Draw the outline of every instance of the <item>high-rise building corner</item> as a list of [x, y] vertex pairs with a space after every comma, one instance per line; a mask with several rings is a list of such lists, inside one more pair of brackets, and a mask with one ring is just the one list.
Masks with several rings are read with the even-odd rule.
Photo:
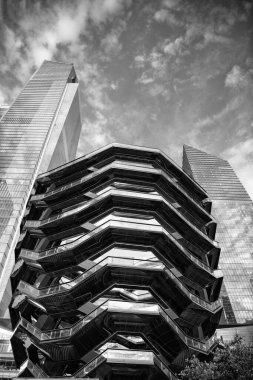
[[73, 65], [48, 61], [44, 61], [40, 68], [34, 73], [10, 107], [4, 105], [0, 107], [0, 337], [1, 341], [0, 374], [2, 379], [15, 376], [17, 372], [13, 358], [9, 339], [11, 332], [11, 327], [9, 317], [9, 305], [12, 294], [10, 278], [15, 261], [15, 247], [19, 238], [21, 221], [25, 213], [27, 202], [32, 191], [35, 179], [38, 174], [62, 165], [75, 158], [81, 130], [81, 123], [79, 101], [78, 82]]
[[10, 285], [8, 281], [14, 264], [14, 249], [18, 239], [20, 223], [25, 212], [25, 207], [33, 186], [36, 176], [40, 173], [63, 164], [75, 158], [81, 127], [78, 86], [76, 75], [73, 65], [48, 61], [44, 61], [40, 68], [35, 72], [10, 107], [1, 107], [0, 132], [0, 318], [8, 318], [8, 306], [11, 295]]
[[224, 308], [224, 312], [221, 319], [220, 324], [219, 334], [228, 340], [232, 339], [237, 332], [244, 337], [247, 343], [253, 342], [253, 233], [253, 202], [228, 161], [210, 154], [208, 154], [198, 149], [185, 145], [183, 149], [183, 167], [184, 171], [200, 184], [206, 191], [212, 203], [212, 214], [215, 218], [217, 222], [216, 240], [219, 242], [221, 249], [219, 264], [224, 276], [223, 286], [221, 292]]

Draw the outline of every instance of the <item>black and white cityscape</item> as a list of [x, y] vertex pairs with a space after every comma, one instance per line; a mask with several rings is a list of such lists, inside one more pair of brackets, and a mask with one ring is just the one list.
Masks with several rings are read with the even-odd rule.
[[135, 1], [125, 0], [63, 1], [1, 0], [0, 5], [0, 29], [2, 33], [0, 67], [0, 378], [78, 378], [100, 380], [178, 379], [188, 360], [194, 357], [201, 362], [211, 362], [216, 349], [221, 350], [236, 336], [240, 336], [247, 348], [253, 346], [253, 235], [252, 124], [252, 26], [253, 4], [249, 1], [208, 0], [202, 3], [188, 0]]

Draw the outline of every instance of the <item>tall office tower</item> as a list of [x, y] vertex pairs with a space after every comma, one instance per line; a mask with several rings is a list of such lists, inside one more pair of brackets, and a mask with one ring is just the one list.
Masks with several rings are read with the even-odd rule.
[[[231, 338], [237, 332], [244, 336], [247, 341], [253, 341], [253, 240], [253, 203], [234, 171], [228, 162], [222, 159], [188, 146], [184, 146], [183, 155], [183, 169], [201, 185], [207, 192], [212, 202], [212, 213], [217, 221], [217, 229], [216, 238], [220, 245], [221, 249], [221, 254], [219, 264], [224, 276], [223, 285], [221, 295], [223, 300], [224, 310], [224, 314], [221, 320], [221, 325], [237, 326], [237, 328], [231, 329], [223, 330], [222, 335]], [[239, 325], [246, 325], [244, 326], [238, 330]]]
[[14, 377], [18, 376], [19, 371], [16, 367], [16, 366], [13, 355], [12, 348], [10, 340], [12, 333], [13, 332], [9, 331], [8, 326], [1, 326], [2, 324], [1, 322], [0, 329], [0, 379], [3, 380], [9, 380]]
[[19, 226], [25, 211], [25, 206], [29, 197], [36, 177], [39, 173], [67, 162], [75, 157], [81, 127], [79, 107], [78, 86], [73, 65], [45, 61], [29, 81], [11, 106], [0, 120], [0, 318], [8, 317], [8, 307], [11, 296], [11, 291], [8, 282], [14, 263], [14, 248], [19, 236]]
[[12, 276], [13, 299], [10, 310], [14, 331], [12, 342], [15, 360], [20, 370], [19, 377], [65, 377], [111, 379], [177, 379], [173, 373], [184, 366], [184, 359], [193, 352], [205, 358], [216, 345], [213, 335], [218, 324], [222, 310], [219, 294], [223, 276], [217, 268], [220, 250], [214, 239], [216, 224], [210, 212], [210, 202], [205, 191], [165, 155], [158, 150], [117, 144], [113, 144], [39, 176], [35, 184], [35, 191], [29, 201], [27, 211], [22, 223], [22, 236], [16, 248], [16, 263]]

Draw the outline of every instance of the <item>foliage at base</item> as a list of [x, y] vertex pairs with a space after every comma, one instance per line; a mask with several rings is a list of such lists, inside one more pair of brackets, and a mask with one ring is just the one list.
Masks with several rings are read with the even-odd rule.
[[243, 342], [243, 339], [237, 335], [230, 343], [221, 345], [224, 347], [220, 347], [215, 350], [212, 361], [206, 362], [202, 362], [195, 356], [194, 356], [186, 361], [186, 367], [178, 374], [178, 378], [184, 380], [253, 380], [253, 347], [246, 346]]

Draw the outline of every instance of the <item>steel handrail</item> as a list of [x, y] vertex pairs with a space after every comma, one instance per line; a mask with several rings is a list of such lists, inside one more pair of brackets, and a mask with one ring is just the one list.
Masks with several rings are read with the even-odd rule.
[[[131, 225], [140, 226], [144, 226], [146, 227], [147, 225], [143, 223], [138, 223], [129, 221], [125, 222], [126, 221], [122, 222], [118, 220], [111, 219], [98, 226], [91, 231], [80, 237], [72, 242], [67, 243], [63, 245], [47, 250], [39, 252], [35, 252], [31, 250], [22, 249], [21, 254], [22, 258], [39, 259], [43, 257], [47, 257], [73, 249], [77, 246], [76, 242], [79, 241], [79, 245], [83, 243], [87, 240], [94, 234], [101, 230], [109, 227], [109, 226], [121, 228], [126, 228], [126, 224]], [[209, 266], [205, 264], [194, 256], [193, 256], [191, 252], [186, 248], [176, 241], [175, 242], [188, 258], [189, 258], [196, 264], [203, 269], [213, 275], [213, 270]], [[149, 226], [152, 226], [154, 230], [151, 232], [163, 232], [166, 236], [171, 238], [172, 235], [164, 228], [160, 225], [155, 224], [153, 225], [149, 224]], [[113, 224], [116, 223], [116, 225]]]
[[[111, 351], [120, 351], [134, 354], [135, 353], [139, 354], [142, 353], [152, 353], [153, 359], [153, 364], [156, 365], [160, 363], [164, 366], [157, 366], [168, 376], [169, 374], [169, 379], [172, 380], [177, 380], [177, 378], [174, 374], [168, 367], [161, 355], [160, 356], [160, 357], [154, 352], [150, 350], [140, 351], [133, 350], [127, 349], [121, 349], [119, 348], [116, 350], [106, 348], [105, 350], [100, 353], [88, 363], [84, 365], [84, 367], [78, 370], [74, 375], [77, 378], [83, 377], [87, 375], [101, 364], [106, 361], [106, 352]], [[155, 356], [156, 360], [155, 362], [154, 358]]]
[[102, 304], [98, 306], [92, 311], [83, 318], [75, 323], [71, 328], [56, 329], [52, 330], [48, 333], [46, 331], [42, 331], [31, 323], [21, 316], [20, 321], [20, 325], [29, 331], [33, 335], [41, 341], [61, 339], [65, 339], [70, 337], [78, 331], [85, 325], [95, 318], [107, 309], [103, 309], [108, 302], [107, 298]]
[[[183, 219], [185, 223], [189, 223], [189, 221], [185, 218], [184, 214], [179, 211], [174, 205], [166, 200], [163, 195], [157, 194], [144, 194], [131, 190], [126, 190], [109, 188], [104, 192], [93, 199], [86, 202], [82, 202], [82, 204], [77, 205], [77, 207], [70, 210], [64, 211], [54, 216], [50, 217], [46, 219], [35, 221], [27, 220], [25, 224], [26, 227], [31, 227], [38, 228], [48, 224], [49, 223], [58, 220], [70, 217], [76, 215], [77, 212], [82, 211], [90, 207], [95, 203], [102, 201], [108, 194], [108, 193], [112, 196], [123, 196], [124, 192], [128, 197], [130, 193], [132, 198], [137, 197], [148, 199], [155, 201], [162, 201], [169, 207], [171, 206], [176, 214], [179, 214]], [[190, 222], [191, 228], [197, 233], [200, 234], [201, 238], [206, 240], [215, 247], [217, 246], [217, 242], [211, 239], [199, 229], [194, 225]], [[204, 255], [206, 251], [203, 251], [202, 247], [195, 242], [190, 244], [196, 245], [197, 248], [201, 250]], [[164, 220], [165, 224], [167, 222]], [[127, 212], [126, 215], [127, 218]]]
[[[127, 258], [121, 258], [112, 256], [108, 256], [99, 262], [94, 264], [93, 266], [76, 278], [63, 284], [55, 285], [38, 289], [31, 285], [21, 280], [18, 286], [19, 290], [24, 291], [28, 291], [31, 295], [35, 297], [39, 297], [62, 292], [65, 292], [72, 289], [76, 286], [95, 273], [103, 269], [107, 266], [119, 266], [129, 267], [130, 265], [136, 269], [143, 268], [147, 270], [163, 271], [175, 282], [176, 282], [180, 289], [195, 303], [211, 311], [215, 310], [222, 305], [221, 298], [213, 302], [208, 302], [193, 294], [188, 290], [180, 279], [175, 276], [167, 266], [163, 263], [159, 261], [155, 261], [139, 259]], [[144, 264], [142, 265], [136, 265], [138, 264]]]
[[[144, 172], [156, 173], [162, 174], [168, 181], [170, 183], [174, 186], [189, 199], [204, 213], [208, 214], [204, 208], [194, 200], [192, 196], [183, 189], [183, 187], [179, 186], [178, 182], [173, 181], [169, 176], [164, 169], [150, 168], [138, 166], [138, 170]], [[49, 197], [55, 194], [60, 193], [65, 190], [76, 186], [87, 181], [88, 179], [93, 177], [93, 172], [68, 184], [55, 189], [47, 193], [35, 195], [33, 196], [33, 200], [41, 200], [45, 198]], [[113, 162], [105, 166], [100, 169], [98, 169], [96, 173], [99, 171], [101, 173], [113, 168], [121, 168], [125, 169], [125, 168], [129, 169], [129, 166], [123, 162], [119, 164], [119, 163], [116, 164]], [[131, 165], [130, 169], [133, 169], [134, 165]]]
[[[51, 332], [42, 331], [31, 323], [21, 316], [19, 324], [23, 327], [39, 340], [42, 341], [65, 339], [71, 338], [75, 334], [82, 329], [82, 327], [86, 325], [93, 320], [99, 315], [106, 311], [110, 308], [110, 302], [125, 304], [129, 304], [129, 302], [123, 301], [113, 301], [107, 298], [98, 307], [83, 318], [77, 322], [71, 327], [62, 329], [47, 330]], [[174, 321], [168, 314], [164, 308], [159, 305], [155, 304], [146, 304], [150, 306], [155, 306], [157, 314], [160, 314], [163, 318], [171, 327], [177, 334], [184, 343], [194, 349], [205, 353], [209, 352], [216, 342], [215, 336], [211, 337], [204, 344], [197, 339], [188, 336]], [[131, 314], [133, 310], [126, 308], [124, 309], [126, 313], [130, 310]], [[137, 303], [136, 306], [141, 305]]]
[[112, 256], [108, 256], [104, 258], [104, 259], [97, 263], [93, 263], [95, 264], [85, 272], [73, 280], [71, 280], [62, 284], [39, 288], [39, 289], [21, 280], [18, 286], [20, 290], [24, 290], [28, 289], [32, 291], [34, 296], [39, 297], [44, 295], [48, 295], [53, 293], [64, 292], [69, 290], [81, 283], [85, 279], [89, 277], [100, 269], [104, 269], [104, 267], [109, 265], [114, 266], [134, 267], [138, 269], [141, 267], [135, 264], [141, 263], [146, 264], [142, 266], [148, 270], [159, 270], [164, 268], [164, 264], [159, 261], [154, 261], [141, 259], [127, 258], [121, 258]]

